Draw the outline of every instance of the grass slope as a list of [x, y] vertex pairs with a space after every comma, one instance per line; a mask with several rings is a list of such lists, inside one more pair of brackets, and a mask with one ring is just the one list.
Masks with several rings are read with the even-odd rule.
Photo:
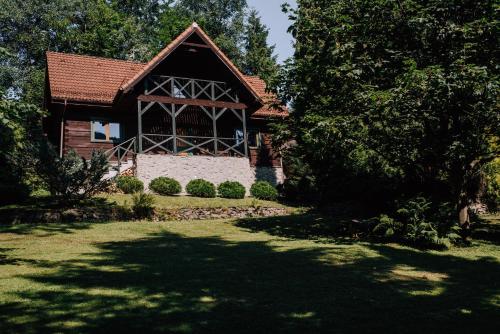
[[361, 332], [426, 333], [490, 333], [499, 328], [500, 295], [499, 288], [500, 266], [500, 246], [493, 243], [477, 242], [470, 248], [454, 249], [446, 252], [420, 251], [399, 246], [356, 243], [340, 240], [310, 240], [290, 230], [302, 226], [295, 220], [315, 219], [307, 215], [302, 217], [270, 218], [263, 220], [176, 222], [154, 223], [149, 222], [34, 226], [21, 225], [0, 228], [0, 333], [104, 333], [157, 332], [182, 333], [202, 332], [223, 333], [333, 333]]
[[[187, 196], [165, 196], [153, 195], [155, 198], [155, 205], [162, 208], [197, 208], [242, 207], [258, 206], [267, 207], [284, 207], [284, 205], [271, 201], [265, 201], [252, 198], [236, 199], [214, 198], [202, 198]], [[126, 202], [130, 205], [132, 202], [132, 195], [120, 194], [115, 194], [107, 195], [100, 195], [112, 203], [113, 201], [121, 205]]]

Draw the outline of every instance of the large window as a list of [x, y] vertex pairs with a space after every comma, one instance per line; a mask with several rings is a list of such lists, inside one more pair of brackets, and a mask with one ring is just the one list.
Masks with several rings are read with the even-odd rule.
[[100, 120], [93, 120], [91, 123], [91, 140], [99, 142], [120, 142], [122, 139], [122, 130], [120, 124], [116, 122], [112, 122]]

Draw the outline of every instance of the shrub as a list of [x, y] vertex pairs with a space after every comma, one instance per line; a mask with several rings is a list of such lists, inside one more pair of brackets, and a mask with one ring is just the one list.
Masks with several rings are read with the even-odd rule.
[[212, 198], [216, 196], [216, 189], [213, 183], [210, 182], [202, 179], [194, 179], [196, 180], [192, 180], [187, 184], [186, 189], [187, 193], [193, 196], [200, 197], [208, 198]]
[[278, 194], [277, 189], [268, 182], [266, 181], [256, 181], [251, 187], [250, 192], [252, 196], [258, 199], [265, 200], [274, 200], [277, 198]]
[[131, 176], [118, 176], [115, 181], [118, 188], [126, 194], [131, 194], [136, 192], [140, 192], [144, 190], [144, 186], [142, 181], [141, 181], [135, 177]]
[[153, 205], [155, 201], [154, 196], [141, 192], [136, 192], [132, 197], [132, 210], [137, 218], [149, 218], [152, 216], [154, 209]]
[[376, 220], [377, 220], [377, 224], [375, 226], [372, 231], [375, 236], [381, 237], [388, 240], [392, 240], [397, 238], [402, 235], [405, 226], [401, 223], [396, 221], [388, 216], [384, 214], [379, 216]]
[[460, 232], [460, 228], [454, 218], [454, 211], [450, 203], [442, 203], [435, 205], [427, 199], [422, 197], [415, 197], [401, 204], [396, 213], [397, 220], [386, 215], [382, 215], [377, 219], [377, 223], [372, 232], [374, 236], [390, 241], [400, 241], [408, 245], [427, 248], [443, 248], [447, 247], [451, 244], [459, 243], [461, 239]]
[[241, 199], [245, 197], [246, 190], [244, 186], [240, 183], [235, 181], [226, 181], [219, 184], [218, 189], [218, 193], [220, 197], [225, 198], [237, 199]]
[[165, 177], [160, 177], [153, 179], [149, 184], [149, 189], [156, 193], [160, 195], [174, 195], [180, 193], [182, 189], [180, 183], [176, 180], [171, 178]]
[[38, 174], [47, 186], [52, 195], [59, 195], [65, 201], [69, 200], [86, 198], [103, 189], [105, 182], [102, 177], [108, 172], [108, 162], [104, 153], [100, 151], [93, 151], [89, 162], [78, 155], [75, 151], [71, 150], [61, 158], [50, 144], [41, 145], [40, 152], [40, 159], [37, 163], [36, 167]]

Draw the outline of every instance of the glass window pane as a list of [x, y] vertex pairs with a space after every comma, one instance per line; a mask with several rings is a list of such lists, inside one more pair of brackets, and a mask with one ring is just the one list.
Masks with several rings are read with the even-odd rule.
[[109, 123], [109, 134], [110, 138], [108, 138], [112, 141], [117, 141], [121, 139], [120, 124], [118, 123]]
[[105, 126], [105, 122], [95, 121], [93, 123], [93, 138], [96, 140], [106, 140]]

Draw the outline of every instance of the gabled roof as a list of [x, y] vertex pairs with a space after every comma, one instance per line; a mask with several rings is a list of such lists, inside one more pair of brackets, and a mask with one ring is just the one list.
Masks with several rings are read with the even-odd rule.
[[146, 65], [141, 63], [105, 58], [53, 52], [46, 52], [50, 93], [53, 99], [67, 100], [83, 102], [100, 103], [111, 104], [122, 84], [131, 78]]
[[260, 97], [244, 75], [240, 71], [222, 51], [217, 46], [203, 30], [199, 27], [197, 23], [194, 23], [189, 27], [145, 65], [142, 70], [137, 72], [132, 78], [121, 86], [121, 90], [125, 92], [129, 90], [149, 73], [190, 36], [195, 33], [207, 44], [218, 57], [259, 102], [262, 103]]

